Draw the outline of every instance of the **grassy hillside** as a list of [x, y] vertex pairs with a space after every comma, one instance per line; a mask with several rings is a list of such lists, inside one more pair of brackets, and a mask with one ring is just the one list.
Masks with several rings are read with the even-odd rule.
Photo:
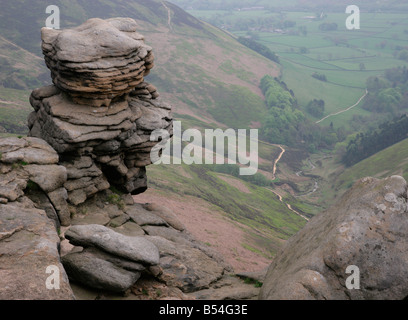
[[378, 178], [382, 178], [393, 175], [399, 175], [408, 180], [408, 139], [407, 139], [388, 148], [366, 159], [347, 169], [337, 177], [335, 186], [337, 190], [344, 190], [349, 187], [358, 179], [369, 176]]
[[321, 211], [322, 208], [328, 208], [337, 200], [358, 180], [365, 177], [385, 178], [394, 175], [399, 175], [408, 180], [408, 138], [348, 168], [341, 163], [338, 158], [329, 153], [322, 153], [311, 156], [311, 158], [303, 162], [302, 175], [309, 176], [313, 178], [316, 183], [318, 188], [312, 193], [308, 192], [304, 192], [296, 198], [303, 205], [306, 203], [312, 204], [308, 212], [316, 212], [315, 210]]
[[[148, 168], [149, 184], [151, 188], [158, 190], [168, 197], [184, 195], [207, 202], [215, 211], [233, 221], [249, 227], [247, 231], [248, 239], [245, 244], [264, 252], [265, 257], [271, 258], [280, 247], [281, 243], [299, 230], [307, 222], [303, 219], [290, 211], [273, 193], [266, 189], [230, 176], [213, 172], [204, 166], [184, 166], [170, 166], [160, 167], [152, 166]], [[256, 234], [256, 238], [250, 236]]]
[[[130, 2], [118, 0], [104, 1], [90, 1], [80, 0], [74, 1], [60, 0], [52, 3], [60, 7], [61, 17], [61, 28], [76, 26], [93, 17], [106, 18], [124, 16], [136, 19], [140, 25], [140, 32], [146, 36], [147, 43], [154, 48], [156, 59], [156, 67], [148, 80], [157, 86], [164, 98], [173, 103], [176, 113], [191, 116], [204, 123], [216, 123], [223, 126], [239, 128], [247, 128], [261, 119], [266, 112], [258, 86], [261, 78], [266, 74], [277, 75], [279, 71], [275, 64], [241, 45], [229, 35], [218, 29], [198, 20], [171, 3], [153, 0], [139, 0]], [[50, 3], [44, 0], [9, 2], [3, 4], [0, 14], [0, 68], [10, 70], [11, 85], [2, 85], [15, 89], [31, 89], [42, 85], [48, 74], [42, 62], [40, 28], [44, 26], [47, 15], [44, 10]], [[0, 91], [0, 100], [4, 100]], [[4, 77], [3, 71], [0, 84]]]

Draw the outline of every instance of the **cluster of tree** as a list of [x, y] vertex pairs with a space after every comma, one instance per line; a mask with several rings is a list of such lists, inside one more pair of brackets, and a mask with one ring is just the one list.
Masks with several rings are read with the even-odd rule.
[[320, 99], [321, 100], [314, 99], [313, 100], [309, 102], [309, 103], [306, 107], [307, 112], [311, 114], [313, 116], [319, 118], [323, 116], [325, 111], [325, 101]]
[[279, 63], [279, 57], [272, 51], [266, 46], [252, 39], [244, 37], [239, 37], [238, 40], [240, 43], [253, 50], [265, 57], [275, 62]]
[[319, 25], [319, 30], [327, 32], [325, 31], [335, 31], [339, 28], [338, 27], [337, 23], [330, 23], [326, 22]]
[[327, 82], [327, 78], [325, 74], [321, 74], [316, 72], [312, 74], [312, 78], [313, 77], [321, 81], [326, 82]]
[[307, 119], [301, 110], [298, 109], [297, 101], [292, 91], [288, 89], [286, 84], [278, 79], [270, 76], [265, 76], [261, 82], [261, 89], [265, 97], [265, 101], [268, 108], [268, 114], [263, 121], [260, 133], [262, 139], [269, 142], [291, 146], [305, 148], [311, 152], [315, 152], [321, 148], [332, 148], [339, 140], [338, 134], [334, 129], [332, 125], [328, 127], [322, 127]]
[[269, 76], [265, 76], [261, 81], [261, 89], [264, 95], [267, 106], [271, 109], [276, 107], [280, 109], [284, 109], [293, 107], [296, 102], [293, 92], [288, 91], [286, 85], [282, 82], [275, 78], [275, 79]]
[[385, 149], [407, 138], [408, 136], [408, 118], [405, 114], [401, 116], [381, 124], [377, 130], [372, 130], [367, 133], [361, 133], [356, 136], [356, 138], [350, 141], [347, 147], [346, 152], [341, 161], [347, 166], [351, 166], [375, 154], [380, 151]]
[[389, 113], [395, 116], [396, 115], [408, 107], [408, 69], [405, 67], [401, 67], [397, 68], [386, 70], [384, 77], [370, 77], [367, 81], [367, 86], [369, 93], [365, 101], [363, 108], [372, 112], [379, 113]]

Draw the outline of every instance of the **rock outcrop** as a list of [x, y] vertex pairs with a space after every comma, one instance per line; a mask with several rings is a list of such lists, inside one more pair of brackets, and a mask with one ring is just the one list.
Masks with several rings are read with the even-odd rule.
[[69, 203], [75, 206], [85, 202], [90, 197], [113, 186], [126, 193], [137, 194], [146, 190], [147, 186], [146, 167], [151, 164], [150, 151], [158, 142], [151, 140], [151, 133], [157, 129], [165, 129], [172, 135], [172, 119], [171, 106], [160, 100], [156, 88], [152, 85], [144, 82], [144, 76], [149, 73], [154, 64], [154, 58], [151, 48], [145, 44], [143, 36], [136, 32], [137, 26], [135, 20], [124, 18], [106, 20], [91, 19], [77, 28], [65, 30], [42, 29], [43, 50], [47, 65], [51, 71], [54, 85], [34, 90], [30, 98], [34, 111], [29, 117], [30, 136], [41, 138], [49, 143], [59, 154], [61, 163], [67, 170], [67, 181], [64, 186], [67, 191]]
[[[408, 298], [408, 232], [407, 183], [402, 177], [394, 176], [380, 181], [373, 178], [365, 178], [356, 183], [335, 206], [314, 218], [299, 233], [289, 240], [286, 246], [276, 257], [270, 267], [260, 294], [260, 299], [325, 299], [329, 300], [338, 299], [367, 300], [371, 299], [388, 300], [400, 300]], [[360, 280], [360, 289], [353, 288], [356, 283], [355, 277]], [[359, 267], [360, 277], [355, 269], [347, 270], [349, 266]], [[346, 282], [349, 277], [351, 286], [347, 287]]]
[[[0, 299], [64, 299], [72, 299], [74, 296], [69, 284], [68, 278], [61, 263], [59, 254], [60, 240], [57, 231], [61, 225], [70, 221], [68, 208], [63, 195], [58, 194], [67, 179], [66, 169], [58, 164], [58, 155], [45, 141], [35, 138], [5, 138], [0, 140]], [[48, 266], [57, 266], [60, 272], [60, 289], [56, 290], [47, 288], [46, 282], [50, 274], [46, 274]]]
[[59, 157], [55, 150], [43, 140], [30, 137], [21, 139], [12, 137], [1, 139], [0, 144], [0, 203], [6, 204], [17, 200], [25, 195], [25, 193], [36, 195], [33, 200], [43, 204], [43, 209], [53, 207], [55, 210], [47, 210], [48, 217], [55, 221], [56, 226], [70, 224], [70, 213], [66, 202], [67, 196], [66, 190], [63, 187], [67, 180], [67, 172], [66, 168], [58, 164]]
[[[25, 197], [21, 197], [18, 201], [6, 204], [0, 204], [0, 296], [0, 300], [69, 300], [74, 299], [74, 295], [70, 286], [68, 278], [60, 260], [59, 251], [60, 239], [52, 222], [47, 216], [44, 210], [37, 209], [35, 204]], [[53, 281], [50, 283], [58, 287], [47, 286], [47, 280], [54, 275], [59, 278], [59, 285]], [[50, 266], [57, 269], [49, 269]], [[58, 274], [53, 274], [57, 270]]]
[[[169, 288], [175, 289], [186, 294], [208, 288], [214, 283], [221, 279], [225, 273], [232, 270], [212, 249], [197, 241], [185, 230], [180, 231], [172, 227], [169, 222], [179, 225], [181, 224], [170, 210], [154, 204], [125, 203], [126, 195], [120, 196], [120, 201], [114, 200], [115, 204], [108, 203], [113, 196], [108, 192], [98, 194], [81, 205], [71, 221], [73, 225], [65, 231], [65, 239], [63, 243], [62, 262], [70, 278], [85, 287], [119, 293], [124, 293], [137, 290], [138, 284], [131, 279], [152, 278]], [[159, 216], [169, 216], [169, 221]], [[143, 208], [155, 209], [150, 211]], [[101, 259], [104, 263], [98, 264]]]
[[[218, 254], [192, 237], [173, 212], [157, 204], [136, 204], [131, 196], [147, 190], [146, 166], [151, 164], [150, 151], [159, 142], [151, 137], [154, 130], [163, 129], [172, 134], [172, 119], [171, 106], [160, 100], [156, 87], [143, 81], [154, 65], [152, 49], [144, 43], [144, 37], [137, 32], [136, 22], [126, 17], [108, 20], [92, 19], [77, 28], [62, 31], [43, 28], [42, 33], [42, 49], [53, 80], [53, 85], [34, 90], [29, 99], [34, 110], [28, 118], [29, 138], [0, 138], [0, 299], [73, 299], [75, 294], [83, 292], [98, 292], [98, 296], [110, 294], [119, 295], [144, 292], [146, 284], [158, 285], [173, 298], [188, 299], [195, 298], [185, 294], [210, 288], [231, 269]], [[46, 282], [49, 276], [46, 272], [48, 266], [56, 266], [60, 272], [60, 289], [56, 291], [47, 288]]]

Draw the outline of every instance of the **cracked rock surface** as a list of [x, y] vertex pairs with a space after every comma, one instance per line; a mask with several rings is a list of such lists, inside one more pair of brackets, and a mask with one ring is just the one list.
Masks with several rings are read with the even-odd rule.
[[[260, 294], [260, 299], [344, 299], [361, 300], [378, 299], [402, 300], [408, 296], [408, 221], [407, 198], [407, 183], [402, 177], [394, 176], [383, 180], [365, 178], [356, 183], [335, 206], [312, 219], [298, 234], [291, 238], [274, 260], [270, 267]], [[350, 266], [357, 266], [360, 271], [360, 290], [346, 288], [346, 280], [355, 273], [346, 274], [346, 269]]]

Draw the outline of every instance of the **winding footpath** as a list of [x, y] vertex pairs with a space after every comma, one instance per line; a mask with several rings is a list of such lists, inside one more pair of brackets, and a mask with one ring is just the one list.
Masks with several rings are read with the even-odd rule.
[[[279, 194], [271, 189], [267, 188], [265, 188], [277, 196], [280, 202], [286, 205], [288, 209], [294, 213], [307, 221], [309, 221], [309, 219], [297, 211], [293, 209], [291, 205], [283, 201], [283, 197]], [[276, 178], [277, 165], [282, 158], [286, 151], [281, 145], [272, 145], [281, 149], [281, 152], [277, 158], [274, 162], [273, 173], [273, 180], [277, 179]]]
[[345, 109], [335, 113], [329, 115], [316, 122], [316, 124], [318, 124], [327, 119], [331, 117], [339, 115], [348, 111], [349, 111], [354, 108], [358, 105], [359, 105], [362, 100], [368, 95], [368, 89], [366, 89], [366, 91], [364, 95], [359, 99], [357, 103]]
[[273, 170], [273, 180], [277, 179], [276, 178], [277, 165], [280, 160], [281, 160], [283, 156], [286, 151], [281, 145], [275, 145], [275, 146], [280, 148], [281, 150], [281, 152], [277, 159], [275, 160]]
[[173, 31], [172, 24], [171, 12], [170, 8], [166, 5], [164, 1], [161, 2], [163, 6], [164, 6], [168, 13], [168, 24], [170, 31]]

